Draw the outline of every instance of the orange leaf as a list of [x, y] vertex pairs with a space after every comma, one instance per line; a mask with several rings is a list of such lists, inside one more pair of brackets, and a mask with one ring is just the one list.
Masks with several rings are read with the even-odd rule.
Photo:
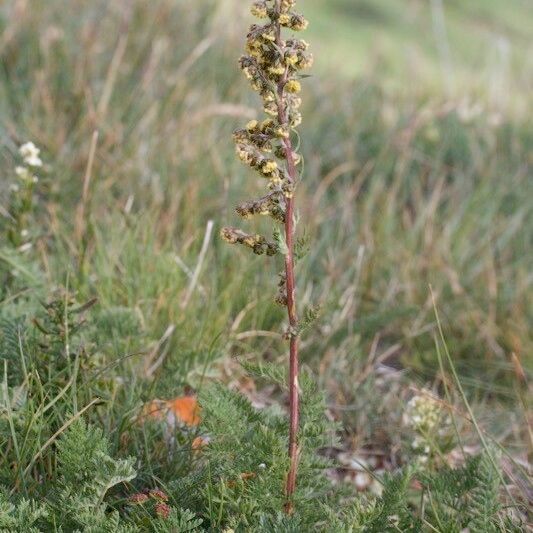
[[200, 436], [196, 436], [193, 440], [191, 444], [191, 448], [194, 450], [199, 450], [208, 444], [208, 439], [206, 439]]
[[166, 412], [166, 402], [161, 400], [153, 400], [148, 403], [144, 405], [142, 411], [141, 416], [141, 420], [145, 418], [151, 418], [155, 419], [160, 420], [164, 419]]
[[158, 420], [166, 420], [169, 424], [183, 424], [189, 426], [197, 426], [200, 422], [200, 409], [195, 396], [184, 396], [178, 397], [171, 400], [153, 400], [143, 406], [141, 418], [150, 418]]
[[200, 410], [195, 396], [186, 396], [182, 397], [178, 397], [167, 402], [169, 409], [173, 412], [177, 419], [190, 426], [197, 426], [200, 422], [199, 414]]
[[[238, 477], [242, 480], [245, 481], [249, 479], [252, 479], [256, 477], [256, 473], [252, 472], [242, 472], [244, 473], [240, 473]], [[234, 488], [236, 485], [236, 480], [228, 480], [225, 485], [229, 488]]]

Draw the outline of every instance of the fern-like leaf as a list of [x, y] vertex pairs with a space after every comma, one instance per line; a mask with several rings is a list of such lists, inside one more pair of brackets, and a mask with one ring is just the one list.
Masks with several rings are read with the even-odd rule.
[[491, 533], [499, 530], [496, 521], [497, 515], [500, 508], [499, 501], [500, 473], [495, 469], [494, 465], [497, 460], [496, 454], [492, 451], [488, 451], [481, 456], [476, 474], [476, 485], [471, 492], [470, 511], [472, 518], [469, 525], [471, 533]]

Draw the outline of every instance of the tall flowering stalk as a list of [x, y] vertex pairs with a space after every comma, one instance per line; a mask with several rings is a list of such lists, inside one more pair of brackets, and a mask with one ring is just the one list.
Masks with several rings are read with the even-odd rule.
[[234, 137], [238, 158], [267, 180], [268, 193], [259, 199], [246, 202], [237, 207], [237, 213], [244, 218], [249, 218], [253, 215], [268, 215], [278, 224], [283, 225], [283, 231], [275, 228], [272, 242], [261, 235], [247, 233], [235, 228], [222, 228], [221, 236], [228, 242], [242, 244], [257, 254], [273, 255], [280, 253], [284, 255], [284, 270], [280, 275], [279, 290], [276, 301], [287, 308], [289, 323], [287, 334], [290, 345], [289, 370], [290, 419], [289, 434], [289, 454], [290, 464], [286, 482], [286, 492], [289, 510], [291, 497], [295, 490], [298, 459], [299, 393], [298, 380], [298, 337], [299, 325], [297, 312], [294, 268], [295, 262], [295, 216], [294, 195], [299, 178], [298, 165], [302, 158], [294, 149], [290, 133], [301, 123], [300, 104], [300, 71], [311, 66], [313, 59], [306, 42], [291, 36], [284, 38], [284, 30], [296, 32], [306, 29], [308, 23], [302, 15], [294, 12], [295, 0], [261, 0], [253, 4], [251, 10], [253, 15], [267, 21], [262, 25], [253, 24], [250, 28], [246, 43], [246, 54], [240, 58], [239, 63], [251, 86], [262, 98], [264, 112], [268, 115], [263, 121], [251, 120], [245, 128], [234, 131]]

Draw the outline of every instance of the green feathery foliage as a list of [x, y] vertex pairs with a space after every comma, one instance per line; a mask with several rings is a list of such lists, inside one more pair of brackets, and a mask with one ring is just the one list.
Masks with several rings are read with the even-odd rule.
[[495, 533], [502, 530], [498, 524], [498, 513], [500, 509], [499, 496], [501, 475], [494, 466], [499, 455], [490, 451], [482, 455], [477, 463], [476, 478], [476, 483], [471, 492], [470, 510], [471, 518], [469, 524], [470, 530], [474, 533]]
[[[241, 393], [229, 390], [225, 386], [214, 384], [202, 390], [200, 397], [204, 421], [203, 428], [210, 437], [210, 441], [204, 452], [203, 464], [199, 466], [201, 474], [195, 474], [192, 480], [184, 480], [176, 483], [172, 492], [185, 494], [193, 487], [202, 493], [200, 514], [209, 519], [213, 527], [238, 527], [245, 531], [254, 531], [257, 524], [264, 524], [265, 531], [279, 529], [285, 522], [303, 527], [315, 526], [325, 515], [321, 506], [315, 505], [316, 501], [326, 502], [335, 496], [335, 491], [325, 475], [329, 462], [319, 456], [318, 451], [323, 447], [335, 444], [335, 427], [326, 420], [323, 395], [318, 392], [312, 379], [304, 375], [301, 381], [302, 395], [302, 419], [300, 435], [299, 472], [300, 481], [294, 497], [297, 516], [292, 518], [279, 516], [284, 503], [283, 487], [289, 460], [287, 456], [288, 431], [284, 414], [279, 407], [274, 406], [260, 410], [256, 409]], [[286, 387], [284, 373], [275, 365], [262, 364], [256, 368], [255, 378], [272, 380]], [[247, 365], [248, 371], [253, 371], [252, 365]]]
[[7, 368], [7, 382], [10, 386], [21, 383], [23, 379], [23, 367], [21, 349], [24, 343], [23, 336], [24, 328], [22, 319], [6, 318], [0, 316], [0, 368]]
[[38, 526], [50, 515], [45, 505], [41, 504], [22, 498], [14, 504], [9, 497], [7, 491], [0, 490], [0, 531], [7, 533], [9, 532], [16, 533], [38, 533], [43, 530]]
[[383, 487], [381, 496], [377, 498], [358, 498], [352, 504], [339, 512], [335, 510], [329, 513], [329, 519], [332, 526], [331, 531], [355, 533], [359, 532], [380, 533], [399, 531], [419, 531], [419, 519], [409, 513], [408, 489], [414, 473], [409, 467], [393, 475], [386, 475], [382, 481]]
[[146, 500], [153, 503], [151, 510], [139, 503], [128, 506], [124, 515], [110, 505], [109, 493], [135, 478], [136, 472], [133, 467], [133, 459], [114, 459], [110, 454], [110, 446], [101, 429], [89, 425], [81, 419], [76, 419], [57, 443], [57, 480], [53, 491], [49, 492], [39, 503], [33, 500], [10, 498], [6, 491], [0, 492], [0, 531], [21, 533], [59, 530], [88, 533], [129, 533], [145, 531], [160, 533], [171, 531], [178, 533], [192, 533], [200, 531], [202, 520], [189, 510], [172, 507], [165, 502], [168, 497], [163, 493], [154, 500], [146, 496]]
[[78, 419], [71, 425], [69, 430], [58, 443], [58, 483], [59, 491], [56, 512], [62, 519], [61, 523], [76, 526], [91, 524], [93, 517], [104, 517], [106, 508], [104, 501], [107, 493], [114, 487], [122, 483], [132, 480], [136, 475], [133, 465], [133, 459], [114, 460], [109, 454], [109, 445], [101, 429], [88, 426], [83, 420]]
[[495, 467], [499, 461], [499, 454], [494, 449], [490, 449], [478, 456], [468, 458], [464, 466], [454, 469], [447, 466], [440, 468], [437, 472], [421, 471], [416, 474], [422, 484], [427, 502], [424, 520], [440, 530], [456, 532], [462, 531], [467, 528], [474, 533], [491, 532], [496, 533], [516, 531], [520, 531], [520, 526], [513, 521], [511, 517], [502, 512], [501, 501], [501, 489], [500, 485], [501, 473]]

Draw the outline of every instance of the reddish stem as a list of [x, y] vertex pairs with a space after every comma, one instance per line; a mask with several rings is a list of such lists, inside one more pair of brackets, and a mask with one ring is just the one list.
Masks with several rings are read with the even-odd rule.
[[[286, 290], [287, 296], [287, 307], [289, 323], [290, 350], [289, 355], [289, 409], [290, 413], [289, 434], [289, 445], [288, 450], [290, 463], [286, 483], [286, 493], [287, 501], [285, 509], [289, 514], [293, 510], [291, 498], [295, 490], [299, 454], [297, 436], [299, 424], [298, 343], [296, 332], [298, 321], [295, 297], [294, 252], [294, 198], [289, 196], [286, 200], [285, 225], [285, 238], [287, 249], [285, 257]], [[281, 126], [288, 125], [288, 120], [284, 90], [288, 75], [288, 68], [277, 86], [278, 100], [278, 119]], [[297, 176], [291, 140], [288, 136], [283, 141], [288, 177], [292, 184], [296, 184]], [[279, 23], [276, 23], [276, 44], [281, 50], [281, 29]], [[276, 7], [279, 13], [279, 4], [277, 0]]]

